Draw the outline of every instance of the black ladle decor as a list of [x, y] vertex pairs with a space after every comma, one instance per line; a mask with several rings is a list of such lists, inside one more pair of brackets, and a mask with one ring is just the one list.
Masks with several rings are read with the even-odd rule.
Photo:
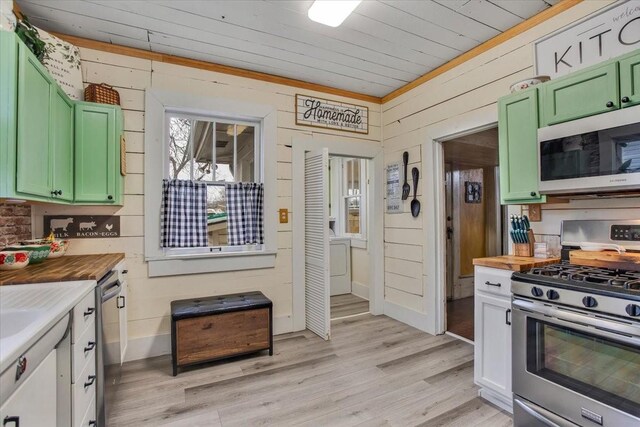
[[417, 199], [417, 188], [419, 176], [419, 171], [415, 166], [412, 170], [414, 196], [410, 206], [411, 210], [412, 217], [418, 217], [420, 210], [420, 203]]

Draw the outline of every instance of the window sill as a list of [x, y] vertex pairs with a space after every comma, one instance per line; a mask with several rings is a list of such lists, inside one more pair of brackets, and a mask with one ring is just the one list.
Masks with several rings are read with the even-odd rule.
[[252, 252], [231, 252], [179, 255], [167, 256], [147, 259], [148, 265], [148, 273], [149, 277], [157, 277], [181, 275], [209, 273], [246, 270], [268, 268], [275, 268], [277, 251], [254, 251]]

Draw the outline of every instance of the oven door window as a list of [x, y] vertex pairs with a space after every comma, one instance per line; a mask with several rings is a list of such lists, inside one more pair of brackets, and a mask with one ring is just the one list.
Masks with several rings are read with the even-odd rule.
[[569, 328], [528, 317], [527, 322], [527, 371], [566, 388], [635, 416], [640, 416], [640, 348], [617, 342], [614, 340], [577, 331]]
[[633, 124], [545, 141], [541, 141], [539, 147], [540, 151], [541, 181], [548, 181], [588, 177], [613, 175], [640, 172], [640, 124]]

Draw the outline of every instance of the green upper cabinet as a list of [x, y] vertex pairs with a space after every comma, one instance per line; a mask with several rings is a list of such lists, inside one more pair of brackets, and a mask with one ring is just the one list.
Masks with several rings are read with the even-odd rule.
[[56, 88], [52, 97], [52, 104], [51, 115], [52, 119], [51, 128], [51, 142], [50, 146], [52, 150], [51, 163], [52, 188], [53, 196], [57, 199], [72, 202], [74, 198], [74, 182], [73, 178], [74, 166], [73, 160], [74, 158], [74, 105], [61, 88]]
[[545, 203], [547, 197], [539, 195], [538, 186], [537, 145], [538, 111], [538, 92], [536, 88], [532, 88], [501, 98], [498, 103], [499, 107], [499, 159], [501, 204], [510, 204]]
[[0, 31], [0, 199], [19, 199], [66, 204], [94, 204], [121, 205], [124, 191], [124, 180], [120, 173], [120, 141], [123, 125], [122, 111], [119, 106], [72, 101], [52, 77], [48, 71], [13, 32]]
[[46, 70], [24, 45], [20, 43], [18, 54], [18, 90], [17, 133], [17, 159], [16, 192], [24, 194], [45, 197], [51, 197], [52, 191], [50, 176], [50, 157], [52, 153], [49, 142], [51, 122], [52, 94], [55, 90], [55, 86]]
[[577, 119], [588, 116], [606, 112], [620, 108], [619, 84], [618, 79], [618, 61], [610, 61], [567, 76], [550, 81], [541, 86], [542, 96], [543, 126], [547, 126]]
[[640, 104], [640, 50], [619, 59], [620, 75], [620, 89], [621, 105], [623, 108], [635, 105]]
[[81, 204], [121, 204], [122, 190], [122, 178], [120, 174], [120, 140], [122, 132], [122, 112], [118, 106], [81, 102], [75, 104], [75, 202]]
[[15, 196], [16, 186], [15, 182], [16, 178], [15, 168], [16, 164], [16, 149], [17, 95], [17, 70], [18, 46], [17, 37], [12, 33], [0, 30], [0, 198], [11, 198]]

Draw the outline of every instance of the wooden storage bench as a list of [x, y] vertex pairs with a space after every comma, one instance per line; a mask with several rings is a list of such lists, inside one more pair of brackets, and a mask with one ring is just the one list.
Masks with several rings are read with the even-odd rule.
[[178, 368], [219, 359], [256, 352], [269, 349], [269, 355], [273, 355], [272, 302], [260, 292], [248, 292], [235, 294], [171, 301], [172, 359], [173, 375], [177, 376]]

